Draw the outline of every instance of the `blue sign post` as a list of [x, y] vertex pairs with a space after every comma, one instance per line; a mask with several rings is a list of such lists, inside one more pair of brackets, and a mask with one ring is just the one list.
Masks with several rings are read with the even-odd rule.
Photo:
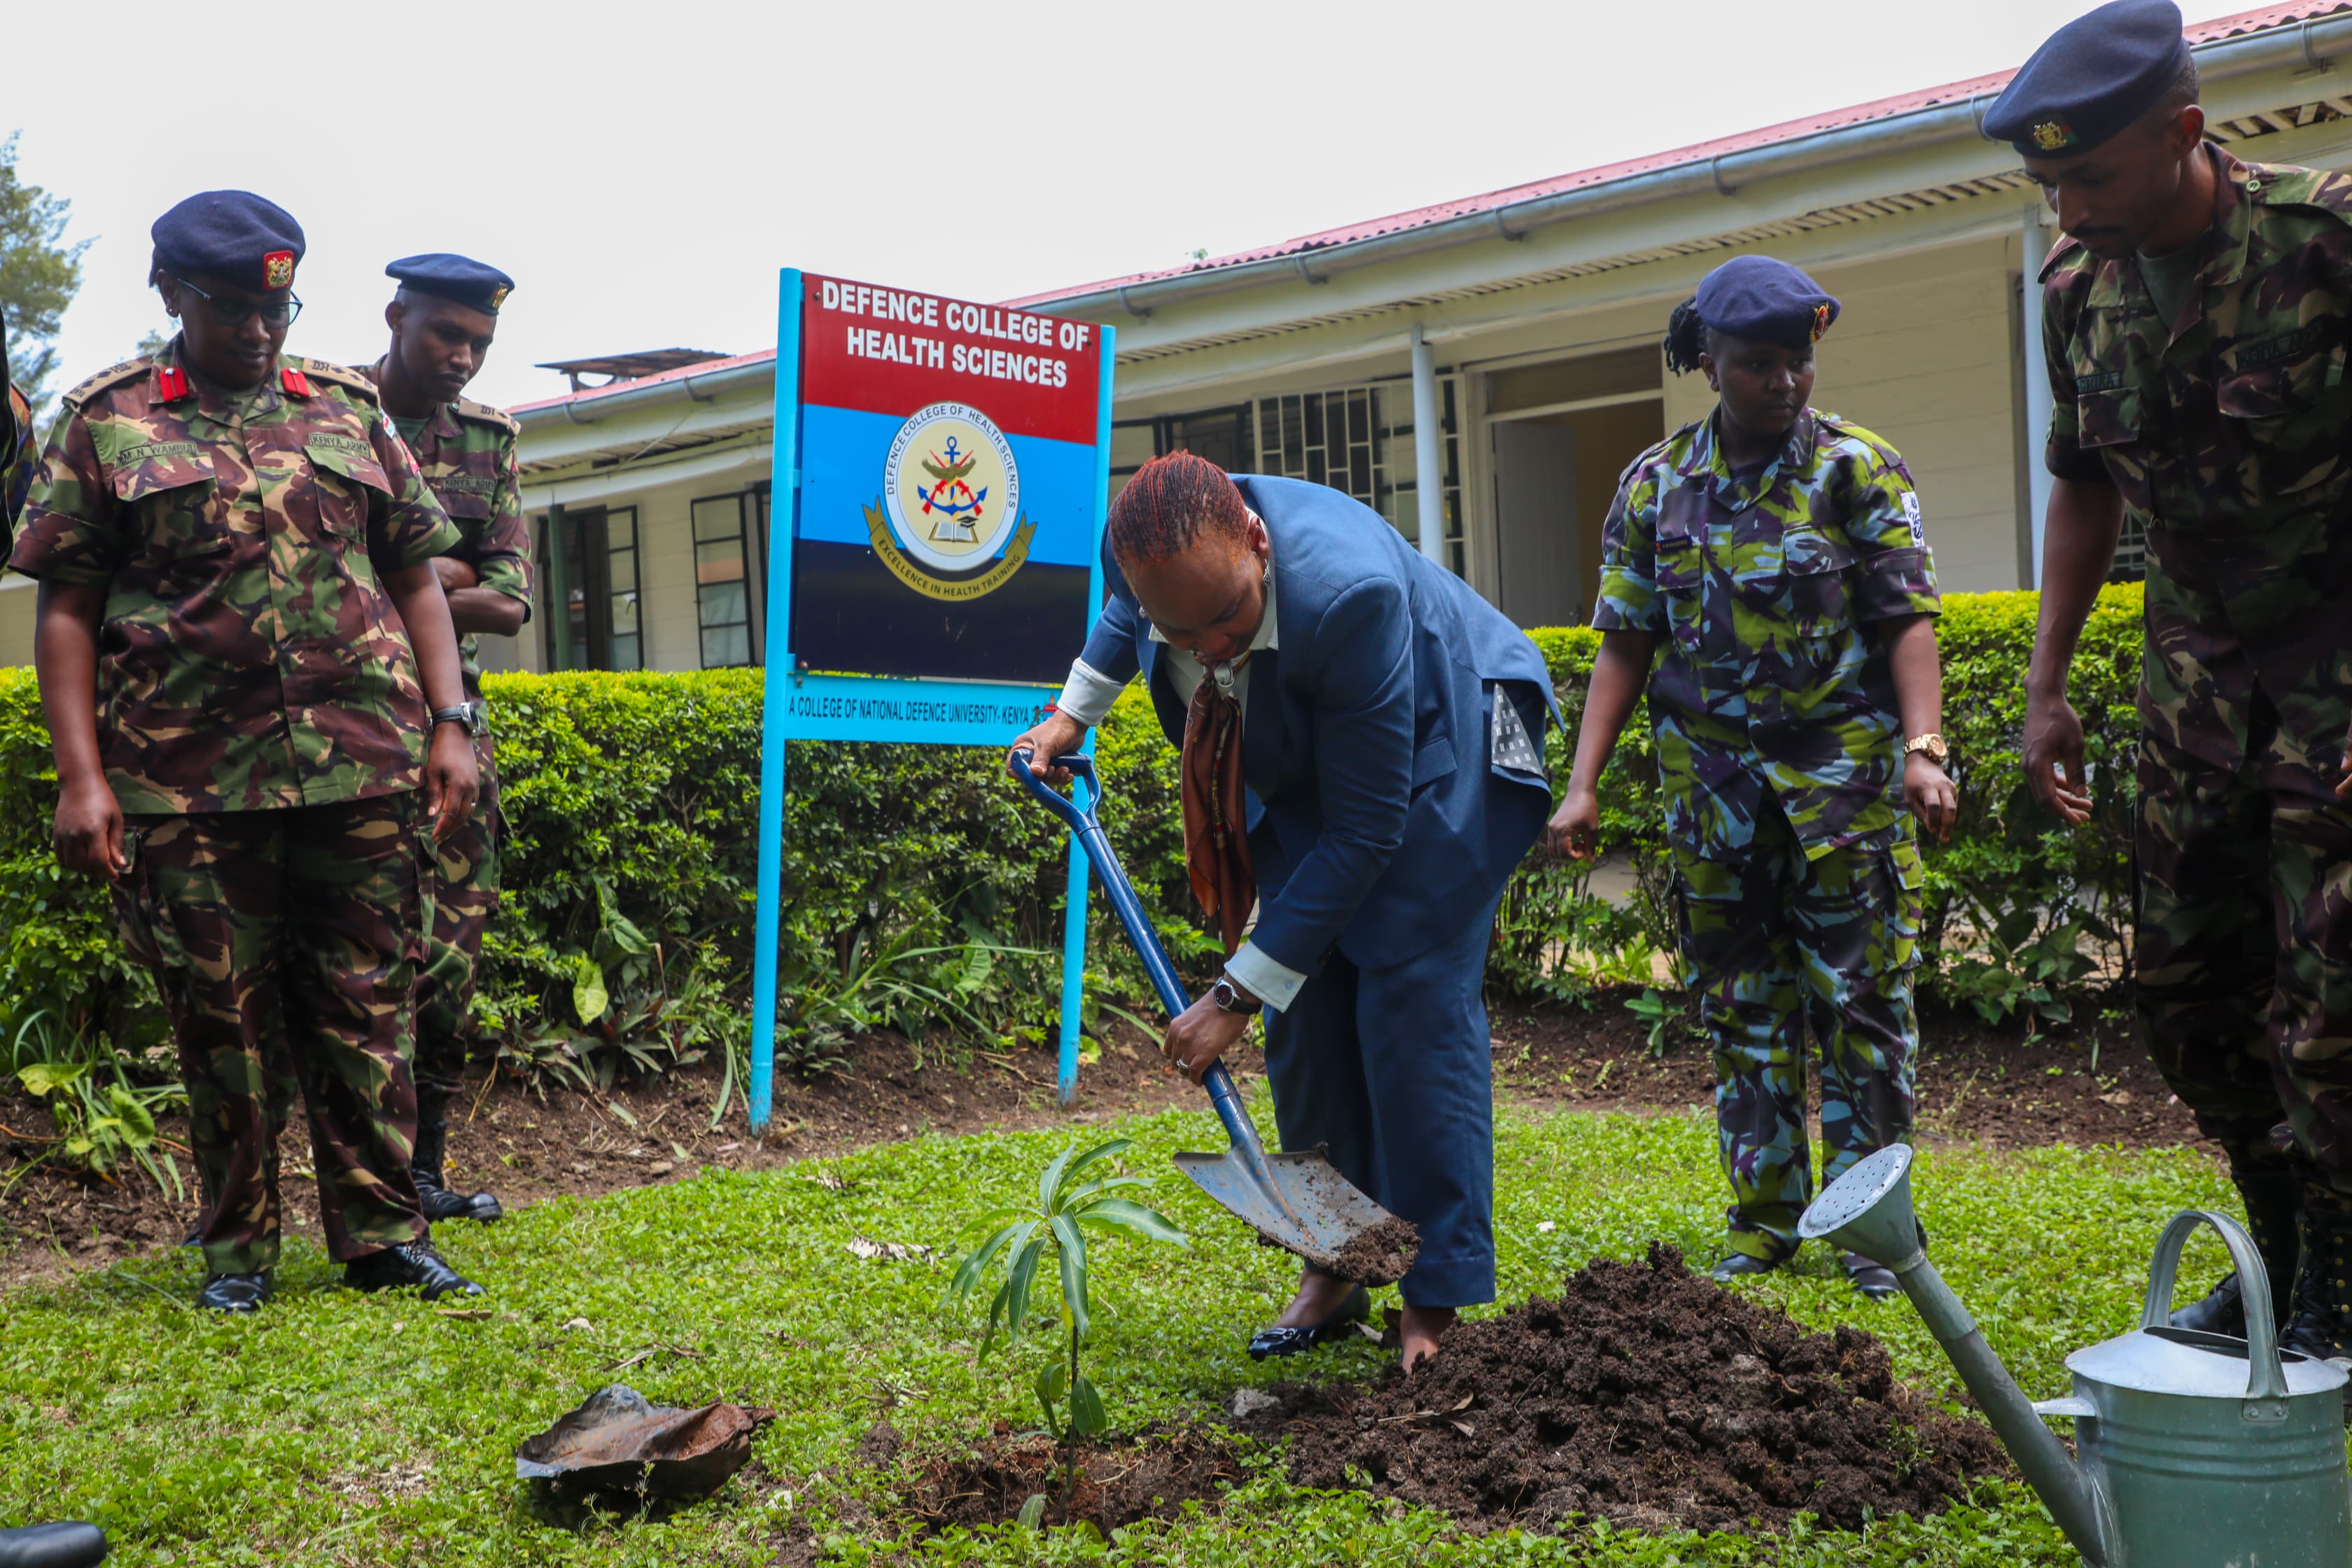
[[[1004, 748], [1042, 716], [1103, 598], [1098, 547], [1108, 500], [1115, 335], [1108, 327], [788, 270], [781, 274], [749, 1106], [753, 1132], [764, 1132], [772, 1115], [786, 742], [793, 740], [905, 742]], [[1088, 869], [1074, 839], [1068, 873], [1057, 1081], [1062, 1104], [1076, 1095]]]

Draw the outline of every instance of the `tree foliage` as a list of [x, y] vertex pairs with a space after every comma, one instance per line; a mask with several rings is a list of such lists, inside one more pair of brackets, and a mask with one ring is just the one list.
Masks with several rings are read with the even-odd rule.
[[0, 144], [0, 310], [5, 313], [7, 356], [11, 377], [39, 410], [53, 389], [47, 384], [58, 365], [57, 337], [64, 312], [78, 291], [81, 279], [81, 257], [89, 240], [62, 243], [70, 211], [70, 201], [19, 179], [16, 170], [18, 135], [12, 132]]

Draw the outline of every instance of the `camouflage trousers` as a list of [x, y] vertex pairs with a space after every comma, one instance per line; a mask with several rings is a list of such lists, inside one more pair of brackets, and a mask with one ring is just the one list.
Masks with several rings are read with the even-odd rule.
[[1922, 907], [1923, 868], [1916, 845], [1904, 830], [1889, 840], [1843, 847], [1810, 860], [1777, 804], [1767, 805], [1743, 858], [1719, 861], [1676, 851], [1684, 983], [1696, 996], [1714, 1048], [1720, 1159], [1735, 1196], [1727, 1211], [1730, 1247], [1776, 1262], [1797, 1250], [1796, 1223], [1814, 1190], [1806, 1118], [1808, 1038], [1821, 1052], [1824, 1185], [1868, 1153], [1908, 1138], [1915, 1110], [1914, 1055], [1917, 1033], [1911, 993]]
[[[2227, 766], [2237, 742], [2159, 721], [2146, 724], [2138, 761], [2139, 807], [2135, 838], [2138, 1019], [2153, 1058], [2168, 1085], [2242, 1174], [2284, 1168], [2352, 1206], [2352, 805], [2333, 795], [2342, 737], [2340, 721], [2310, 745], [2297, 742], [2257, 688], [2245, 706], [2244, 761]], [[2269, 1135], [2283, 1119], [2294, 1130], [2294, 1148], [2283, 1151]]]
[[324, 805], [194, 815], [131, 816], [125, 824], [131, 867], [114, 887], [117, 915], [128, 952], [154, 972], [174, 1027], [205, 1206], [195, 1234], [210, 1272], [253, 1272], [276, 1265], [281, 1223], [277, 1133], [293, 1091], [306, 1102], [323, 1229], [331, 1257], [346, 1261], [425, 1234], [409, 1163], [417, 1116], [409, 1060], [413, 984], [425, 938], [415, 794]]
[[472, 1037], [470, 1006], [484, 934], [499, 897], [499, 833], [497, 782], [488, 741], [484, 737], [475, 745], [480, 770], [480, 795], [467, 822], [433, 850], [435, 864], [429, 892], [431, 907], [426, 956], [416, 984], [415, 1073], [421, 1116], [430, 1121], [448, 1100], [463, 1091], [463, 1071]]

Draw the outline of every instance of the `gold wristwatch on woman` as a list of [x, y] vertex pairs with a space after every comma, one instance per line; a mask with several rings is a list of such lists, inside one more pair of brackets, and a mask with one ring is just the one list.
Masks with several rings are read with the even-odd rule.
[[1908, 757], [1915, 752], [1925, 752], [1930, 760], [1941, 767], [1948, 762], [1949, 750], [1945, 739], [1940, 733], [1931, 732], [1905, 740], [1902, 751], [1903, 759], [1907, 762]]

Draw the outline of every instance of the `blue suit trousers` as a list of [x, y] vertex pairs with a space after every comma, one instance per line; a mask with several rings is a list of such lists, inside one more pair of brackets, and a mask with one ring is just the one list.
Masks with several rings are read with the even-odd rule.
[[[1492, 1047], [1482, 992], [1486, 960], [1504, 882], [1498, 879], [1481, 908], [1425, 951], [1392, 967], [1360, 968], [1335, 951], [1282, 1014], [1265, 1013], [1267, 1068], [1282, 1147], [1296, 1152], [1325, 1144], [1335, 1170], [1385, 1208], [1417, 1226], [1422, 1250], [1399, 1289], [1408, 1304], [1434, 1310], [1494, 1300]], [[1539, 831], [1548, 802], [1543, 793], [1513, 784], [1489, 785], [1489, 832], [1526, 847]], [[1500, 858], [1507, 875], [1516, 854]]]

